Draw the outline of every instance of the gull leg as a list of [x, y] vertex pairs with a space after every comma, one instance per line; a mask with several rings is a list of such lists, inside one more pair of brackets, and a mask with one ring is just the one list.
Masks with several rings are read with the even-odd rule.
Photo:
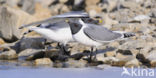
[[92, 61], [93, 51], [93, 49], [95, 48], [91, 47], [90, 56], [89, 60]]
[[97, 48], [96, 48], [94, 56], [94, 60], [97, 60], [96, 56], [97, 52]]
[[61, 53], [61, 54], [65, 55], [69, 55], [71, 54], [67, 51], [68, 49], [69, 48], [64, 45], [59, 43], [58, 44], [59, 49], [60, 47]]
[[64, 45], [63, 46], [63, 50], [65, 55], [70, 55], [70, 52], [68, 51], [68, 47]]

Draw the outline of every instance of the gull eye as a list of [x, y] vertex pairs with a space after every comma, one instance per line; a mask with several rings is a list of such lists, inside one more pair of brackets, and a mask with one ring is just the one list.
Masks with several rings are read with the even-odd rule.
[[78, 25], [76, 24], [73, 25], [76, 27], [78, 27]]

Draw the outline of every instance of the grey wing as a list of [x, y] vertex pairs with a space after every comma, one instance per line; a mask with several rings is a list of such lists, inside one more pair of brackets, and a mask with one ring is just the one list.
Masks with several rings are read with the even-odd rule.
[[85, 12], [81, 11], [72, 11], [67, 13], [66, 13], [54, 16], [52, 17], [55, 18], [81, 18], [85, 17], [85, 18], [90, 16]]
[[40, 21], [31, 23], [26, 25], [21, 26], [19, 29], [20, 29], [31, 26], [36, 25], [42, 24], [45, 23], [56, 23], [57, 22], [66, 20], [66, 18], [77, 18], [81, 17], [79, 18], [88, 17], [90, 16], [85, 12], [79, 11], [71, 11], [73, 12], [66, 13], [59, 15], [54, 16], [45, 20]]
[[69, 24], [63, 21], [62, 22], [52, 23], [42, 24], [38, 27], [51, 29], [56, 29], [67, 28], [68, 27], [69, 29]]
[[60, 21], [64, 21], [65, 19], [66, 18], [59, 19], [55, 18], [51, 17], [53, 18], [48, 18], [48, 19], [36, 22], [35, 22], [21, 26], [20, 29], [31, 26], [37, 25], [45, 23], [55, 23]]
[[115, 40], [122, 37], [122, 34], [114, 32], [111, 31], [106, 28], [103, 27], [90, 24], [87, 25], [91, 25], [90, 26], [84, 29], [84, 33], [90, 38], [93, 40], [101, 42], [108, 42], [114, 40]]

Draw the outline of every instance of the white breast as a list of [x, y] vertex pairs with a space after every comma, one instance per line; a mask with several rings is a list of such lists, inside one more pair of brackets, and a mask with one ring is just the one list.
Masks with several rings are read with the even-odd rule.
[[62, 28], [55, 30], [43, 28], [34, 28], [33, 30], [38, 33], [45, 37], [45, 38], [59, 42], [66, 44], [67, 42], [72, 41], [73, 41], [73, 38], [72, 37], [70, 28], [66, 27], [68, 28]]
[[73, 34], [73, 38], [76, 39], [74, 40], [81, 43], [85, 45], [91, 46], [95, 46], [98, 47], [98, 46], [102, 45], [102, 44], [91, 39], [87, 36], [85, 34], [83, 31], [83, 28], [85, 27], [81, 28], [81, 30], [77, 33], [74, 35]]

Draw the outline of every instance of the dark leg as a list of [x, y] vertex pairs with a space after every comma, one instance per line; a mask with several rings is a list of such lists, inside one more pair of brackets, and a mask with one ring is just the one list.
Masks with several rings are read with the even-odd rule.
[[90, 56], [89, 60], [92, 61], [93, 51], [93, 49], [95, 48], [91, 47]]
[[69, 55], [71, 54], [67, 51], [68, 49], [69, 48], [65, 46], [60, 44], [59, 42], [58, 44], [59, 49], [60, 47], [61, 53], [61, 54], [65, 55]]
[[94, 56], [94, 60], [96, 60], [97, 48], [96, 48]]

